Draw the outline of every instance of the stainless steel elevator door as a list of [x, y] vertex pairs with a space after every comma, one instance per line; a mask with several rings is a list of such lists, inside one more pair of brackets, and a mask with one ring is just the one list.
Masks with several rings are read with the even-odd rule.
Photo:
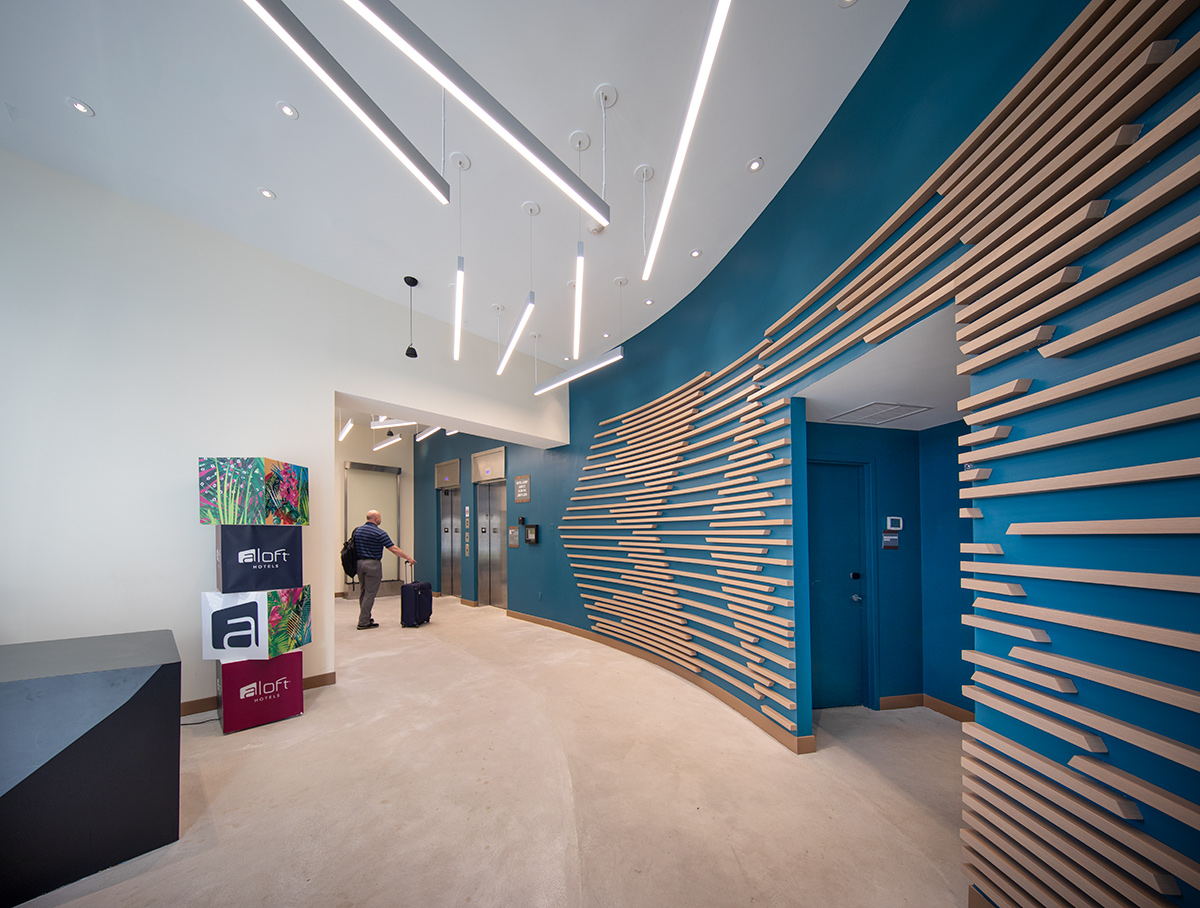
[[462, 590], [462, 541], [461, 488], [442, 489], [440, 496], [441, 567], [440, 571], [442, 595], [461, 596]]
[[477, 503], [479, 515], [478, 567], [479, 573], [479, 604], [507, 608], [507, 579], [506, 482], [477, 485]]

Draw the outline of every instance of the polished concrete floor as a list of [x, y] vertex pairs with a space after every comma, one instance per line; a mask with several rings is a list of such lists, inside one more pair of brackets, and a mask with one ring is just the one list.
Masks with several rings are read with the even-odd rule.
[[817, 753], [797, 757], [713, 698], [670, 673], [599, 644], [449, 599], [436, 599], [433, 623], [413, 630], [398, 627], [398, 599], [380, 599], [374, 613], [382, 628], [356, 632], [357, 603], [337, 601], [337, 685], [308, 691], [304, 716], [223, 737], [216, 722], [183, 728], [181, 841], [28, 902], [40, 906], [279, 905], [548, 908], [726, 908], [790, 906], [964, 908], [967, 886], [959, 868], [959, 725], [924, 708], [879, 712], [858, 708], [824, 710], [816, 716]]

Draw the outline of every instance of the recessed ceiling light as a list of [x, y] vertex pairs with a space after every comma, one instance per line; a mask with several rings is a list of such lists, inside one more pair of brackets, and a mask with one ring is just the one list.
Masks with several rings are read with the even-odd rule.
[[855, 4], [858, 0], [838, 0], [838, 6], [842, 8], [848, 8]]
[[86, 103], [78, 99], [70, 97], [66, 99], [68, 104], [79, 113], [92, 118], [95, 114], [94, 110]]
[[746, 164], [746, 170], [751, 173], [755, 173], [759, 171], [764, 167], [764, 159], [760, 156], [752, 159]]
[[695, 249], [690, 252], [690, 256], [694, 258], [699, 258], [702, 254], [702, 250], [698, 249]]
[[293, 119], [297, 119], [299, 115], [297, 109], [291, 105], [283, 101], [279, 101], [276, 106], [279, 111], [289, 118]]
[[653, 305], [654, 301], [653, 299], [647, 299], [643, 302], [648, 306]]
[[570, 361], [570, 357], [568, 356], [564, 356], [563, 359], [568, 362]]
[[610, 335], [608, 332], [604, 332], [602, 336], [606, 339], [610, 337]]
[[259, 187], [258, 191], [263, 198], [271, 200], [276, 198], [276, 194], [272, 191], [266, 188]]

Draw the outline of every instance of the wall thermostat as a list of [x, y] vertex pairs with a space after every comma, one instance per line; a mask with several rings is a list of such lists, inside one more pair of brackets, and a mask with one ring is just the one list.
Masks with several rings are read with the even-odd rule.
[[886, 529], [889, 531], [899, 531], [903, 529], [903, 517], [889, 516], [886, 519]]

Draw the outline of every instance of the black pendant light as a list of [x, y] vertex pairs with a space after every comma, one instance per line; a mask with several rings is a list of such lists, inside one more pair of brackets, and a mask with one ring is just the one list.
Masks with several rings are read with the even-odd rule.
[[412, 342], [413, 338], [412, 334], [413, 328], [413, 317], [412, 288], [418, 285], [418, 279], [412, 276], [405, 276], [404, 279], [409, 288], [410, 302], [410, 343], [405, 352], [405, 356], [409, 358], [418, 358], [418, 353]]

